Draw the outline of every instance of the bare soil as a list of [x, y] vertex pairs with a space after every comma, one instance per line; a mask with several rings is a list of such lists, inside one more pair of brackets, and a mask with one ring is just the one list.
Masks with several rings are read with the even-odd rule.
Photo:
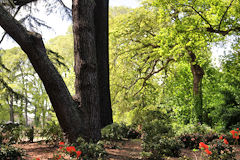
[[[138, 160], [142, 159], [141, 155], [142, 149], [140, 140], [126, 140], [126, 141], [106, 143], [105, 148], [109, 155], [107, 159], [108, 160]], [[34, 159], [39, 158], [42, 160], [47, 160], [53, 157], [54, 154], [57, 154], [58, 148], [57, 146], [49, 145], [45, 143], [27, 143], [25, 144], [15, 144], [14, 146], [18, 148], [22, 148], [26, 153], [27, 154], [24, 158], [27, 160], [36, 160]], [[196, 159], [201, 160], [201, 153], [199, 152], [193, 152], [192, 150], [186, 149], [182, 149], [182, 157], [184, 156], [189, 158], [190, 159], [194, 160]], [[240, 160], [240, 147], [238, 146], [234, 148], [238, 149], [237, 150], [236, 159]], [[176, 160], [180, 158], [168, 157], [167, 160]]]

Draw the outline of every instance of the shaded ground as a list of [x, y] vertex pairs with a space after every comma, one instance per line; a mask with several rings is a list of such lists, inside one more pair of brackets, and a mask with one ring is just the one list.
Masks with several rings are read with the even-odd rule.
[[108, 145], [106, 145], [106, 151], [108, 152], [109, 156], [109, 160], [136, 160], [141, 159], [141, 151], [142, 153], [141, 141], [139, 140], [128, 140], [126, 141], [118, 142], [114, 142]]
[[29, 160], [33, 160], [37, 158], [40, 158], [42, 160], [48, 160], [48, 158], [52, 158], [54, 154], [56, 154], [58, 149], [57, 147], [51, 146], [47, 144], [43, 143], [28, 143], [24, 144], [18, 144], [14, 145], [15, 147], [23, 149], [26, 153], [27, 154], [24, 158], [24, 159]]
[[[105, 145], [106, 149], [106, 150], [109, 154], [107, 160], [137, 160], [141, 159], [141, 152], [142, 150], [141, 145], [141, 141], [139, 140], [125, 140], [127, 141], [115, 142], [110, 142]], [[56, 147], [47, 145], [49, 144], [41, 143], [27, 143], [25, 144], [17, 144], [13, 146], [20, 148], [21, 148], [26, 151], [27, 155], [27, 156], [23, 157], [27, 160], [33, 160], [37, 158], [39, 158], [42, 160], [48, 160], [48, 159], [53, 157], [53, 155], [57, 153], [58, 149], [57, 145]], [[192, 150], [186, 149], [182, 149], [182, 156], [185, 156], [192, 160], [198, 159], [198, 160], [202, 159], [200, 157], [200, 152], [193, 152]], [[236, 158], [238, 160], [240, 160], [240, 146], [236, 147], [237, 151]], [[177, 158], [169, 157], [167, 160], [176, 160], [180, 158]]]

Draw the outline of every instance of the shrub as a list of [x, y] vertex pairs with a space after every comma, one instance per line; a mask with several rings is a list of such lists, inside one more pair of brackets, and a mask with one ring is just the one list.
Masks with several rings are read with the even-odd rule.
[[198, 123], [199, 124], [192, 124], [182, 125], [178, 126], [180, 125], [175, 125], [174, 127], [174, 131], [175, 131], [177, 136], [179, 136], [185, 134], [197, 134], [195, 133], [206, 135], [204, 134], [215, 133], [215, 131], [208, 126], [207, 125]]
[[101, 141], [97, 142], [99, 143], [86, 142], [83, 138], [79, 137], [76, 144], [73, 144], [73, 146], [75, 146], [77, 150], [80, 150], [82, 152], [81, 157], [83, 159], [89, 160], [104, 159], [106, 157], [107, 153], [105, 150], [104, 145], [105, 144]]
[[179, 139], [183, 142], [185, 148], [194, 149], [194, 148], [198, 148], [200, 142], [202, 142], [206, 143], [210, 142], [215, 139], [218, 138], [218, 135], [214, 133], [210, 133], [205, 135], [197, 133], [192, 133], [194, 134], [184, 134], [180, 136], [179, 135]]
[[1, 124], [0, 127], [1, 134], [0, 138], [1, 143], [8, 143], [10, 144], [17, 143], [20, 137], [21, 133], [21, 129], [19, 124], [18, 123], [14, 123], [10, 122], [9, 123]]
[[25, 129], [25, 136], [30, 140], [28, 141], [33, 142], [34, 136], [34, 128], [32, 127], [28, 127], [26, 128]]
[[5, 160], [9, 160], [22, 159], [22, 157], [24, 154], [22, 150], [17, 148], [11, 147], [13, 146], [5, 145], [1, 145], [0, 148], [1, 148], [0, 153], [0, 159]]
[[134, 128], [133, 127], [129, 127], [126, 138], [131, 139], [133, 139], [140, 138], [141, 134], [141, 133]]
[[130, 132], [130, 128], [125, 125], [126, 124], [120, 123], [122, 124], [114, 123], [112, 124], [111, 124], [107, 126], [101, 130], [102, 136], [103, 139], [108, 140], [122, 140], [123, 138], [127, 138], [133, 136], [131, 132], [132, 130], [133, 132], [132, 128]]
[[145, 155], [145, 158], [154, 159], [160, 159], [164, 157], [165, 156], [169, 156], [178, 157], [180, 154], [180, 148], [182, 147], [182, 143], [177, 138], [171, 137], [174, 135], [172, 129], [169, 118], [167, 115], [159, 111], [151, 111], [151, 110], [146, 112], [146, 116], [150, 114], [152, 114], [150, 116], [145, 118], [145, 122], [142, 124], [143, 142], [142, 147], [143, 145], [143, 155]]
[[211, 160], [221, 159], [222, 160], [231, 160], [235, 159], [235, 150], [227, 143], [226, 139], [224, 140], [220, 139], [216, 139], [212, 141], [209, 146], [209, 149], [212, 153], [209, 158]]
[[46, 143], [50, 143], [48, 142], [56, 144], [60, 141], [63, 141], [63, 133], [59, 125], [60, 124], [56, 124], [53, 120], [51, 123], [50, 121], [42, 131], [40, 134], [41, 137], [45, 137], [46, 139]]
[[[167, 137], [155, 136], [153, 139], [154, 143], [146, 143], [146, 141], [143, 145], [143, 150], [148, 152], [151, 154], [149, 154], [144, 158], [153, 159], [161, 159], [165, 157], [166, 156], [175, 157], [179, 157], [181, 152], [180, 153], [180, 149], [184, 146], [183, 145], [177, 138], [173, 137]], [[145, 155], [147, 154], [145, 153], [144, 153]]]

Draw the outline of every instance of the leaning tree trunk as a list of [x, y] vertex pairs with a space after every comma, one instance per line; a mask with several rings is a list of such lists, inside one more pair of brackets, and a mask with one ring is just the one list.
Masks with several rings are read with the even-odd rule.
[[41, 37], [39, 34], [27, 31], [24, 27], [9, 14], [0, 3], [0, 26], [20, 45], [22, 49], [27, 55], [35, 70], [38, 74], [43, 83], [51, 102], [54, 109], [60, 125], [70, 142], [74, 142], [79, 135], [82, 135], [82, 131], [86, 130], [83, 119], [79, 115], [80, 112], [76, 106], [62, 78], [52, 63], [49, 59], [46, 53], [46, 50]]
[[204, 73], [204, 71], [196, 62], [196, 55], [191, 51], [190, 50], [189, 54], [191, 58], [191, 69], [193, 76], [193, 93], [194, 107], [193, 111], [194, 117], [194, 121], [202, 123], [203, 121], [203, 103], [202, 86], [202, 81]]
[[74, 68], [76, 76], [75, 83], [75, 96], [72, 98], [62, 78], [46, 55], [46, 50], [40, 35], [36, 33], [29, 32], [6, 11], [0, 3], [0, 25], [21, 47], [27, 55], [35, 70], [38, 74], [43, 83], [59, 121], [60, 125], [70, 142], [74, 142], [80, 135], [87, 140], [91, 139], [95, 141], [99, 140], [101, 135], [100, 129], [108, 124], [112, 123], [112, 113], [110, 100], [109, 83], [108, 60], [108, 9], [108, 0], [73, 0], [72, 10], [73, 18], [74, 50], [75, 63]]

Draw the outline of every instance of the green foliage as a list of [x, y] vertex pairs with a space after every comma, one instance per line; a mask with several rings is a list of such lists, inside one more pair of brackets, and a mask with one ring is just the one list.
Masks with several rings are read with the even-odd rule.
[[208, 125], [204, 124], [188, 124], [186, 125], [182, 125], [174, 126], [174, 130], [176, 134], [177, 135], [179, 135], [177, 136], [184, 134], [196, 134], [194, 133], [203, 134], [214, 133], [214, 130], [209, 127]]
[[[173, 135], [174, 135], [172, 130], [170, 118], [164, 113], [160, 111], [156, 110], [145, 110], [143, 117], [142, 121], [143, 147], [143, 154], [147, 157], [151, 159], [160, 159], [164, 157], [165, 156], [174, 156], [178, 157], [180, 153], [180, 148], [182, 147], [182, 143], [178, 139], [173, 137]], [[151, 154], [146, 154], [146, 152]]]
[[125, 138], [135, 138], [140, 137], [140, 133], [134, 129], [134, 128], [130, 126], [126, 126], [125, 124], [121, 123], [122, 124], [114, 123], [112, 124], [111, 124], [107, 126], [101, 130], [102, 135], [102, 139], [107, 140], [117, 140], [115, 141], [121, 140]]
[[184, 145], [185, 148], [193, 149], [197, 149], [199, 147], [199, 143], [202, 142], [206, 143], [210, 142], [215, 139], [218, 138], [218, 134], [211, 133], [205, 134], [201, 134], [197, 133], [187, 134], [187, 133], [180, 136], [179, 137], [179, 138]]
[[214, 140], [210, 143], [208, 144], [210, 144], [209, 149], [212, 153], [209, 158], [211, 160], [221, 159], [222, 160], [235, 160], [235, 152], [236, 152], [233, 148], [233, 147], [228, 144], [225, 144], [223, 140], [219, 139], [216, 139]]
[[25, 129], [25, 135], [31, 143], [32, 141], [33, 143], [34, 135], [34, 128], [32, 127], [28, 127], [26, 128]]
[[24, 156], [24, 152], [21, 150], [11, 146], [7, 145], [1, 145], [0, 148], [1, 148], [0, 153], [0, 159], [5, 160], [20, 160], [24, 159], [21, 157]]
[[48, 122], [45, 127], [40, 134], [40, 136], [46, 138], [46, 142], [57, 144], [58, 142], [63, 141], [63, 133], [61, 129], [61, 128], [58, 123], [56, 123], [53, 121], [49, 122]]
[[22, 129], [20, 125], [16, 123], [7, 123], [3, 124], [0, 124], [0, 136], [1, 134], [0, 139], [1, 139], [0, 142], [1, 142], [0, 144], [3, 143], [11, 144], [16, 143], [19, 141], [21, 134], [21, 129]]
[[88, 142], [86, 142], [83, 138], [79, 137], [77, 140], [76, 144], [72, 144], [77, 148], [75, 149], [82, 151], [81, 158], [89, 160], [100, 160], [104, 159], [107, 155], [107, 154], [104, 148], [104, 144], [103, 141], [100, 141], [96, 143]]
[[[151, 143], [144, 143], [143, 145], [143, 149], [145, 153], [142, 154], [146, 156], [144, 157], [150, 159], [155, 159], [157, 160], [162, 159], [167, 156], [175, 157], [179, 157], [181, 152], [180, 150], [182, 147], [182, 143], [177, 138], [171, 137], [160, 137], [156, 136], [152, 139]], [[151, 154], [146, 154], [146, 152], [149, 153]]]

